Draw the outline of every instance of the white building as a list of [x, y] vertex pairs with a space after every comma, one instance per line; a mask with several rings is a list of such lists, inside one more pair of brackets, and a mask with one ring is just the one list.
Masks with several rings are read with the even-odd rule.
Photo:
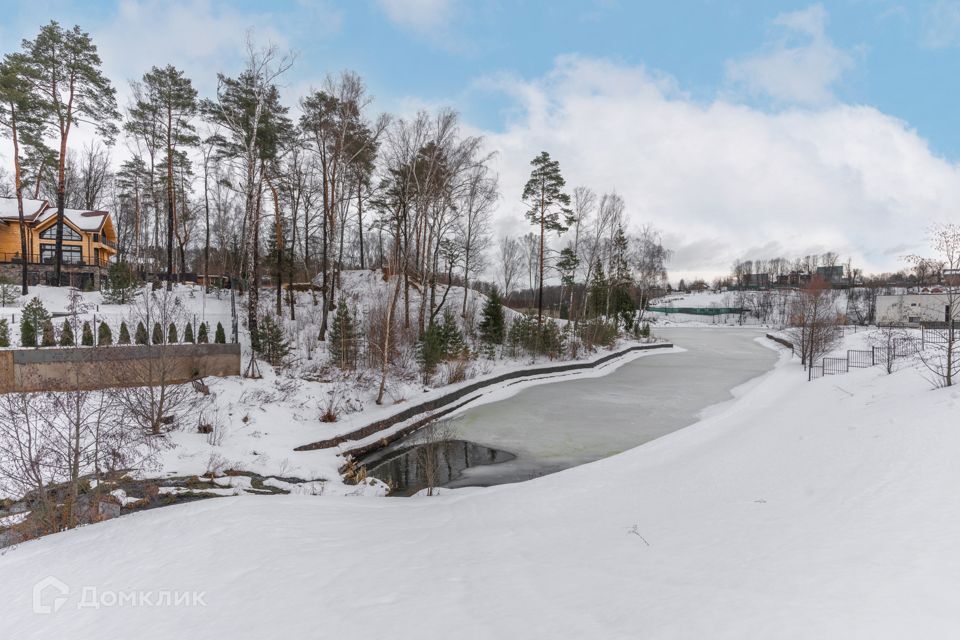
[[878, 295], [876, 303], [876, 319], [879, 324], [902, 323], [916, 324], [922, 322], [945, 322], [950, 316], [950, 308], [948, 296], [940, 293], [911, 293], [898, 295]]

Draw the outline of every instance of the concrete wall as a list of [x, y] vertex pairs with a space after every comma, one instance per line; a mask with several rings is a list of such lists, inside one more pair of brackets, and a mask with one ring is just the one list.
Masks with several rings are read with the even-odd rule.
[[0, 393], [39, 391], [64, 391], [78, 389], [94, 389], [166, 383], [180, 383], [207, 376], [227, 376], [240, 375], [240, 344], [180, 344], [176, 345], [132, 345], [101, 347], [20, 349], [0, 351]]
[[877, 296], [876, 313], [877, 322], [882, 324], [899, 323], [940, 322], [945, 321], [948, 300], [946, 296], [938, 294], [924, 294], [883, 295]]

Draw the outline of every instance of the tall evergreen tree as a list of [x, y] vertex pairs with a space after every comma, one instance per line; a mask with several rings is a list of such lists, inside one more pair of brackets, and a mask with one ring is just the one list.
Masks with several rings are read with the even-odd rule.
[[505, 316], [500, 296], [498, 290], [494, 288], [489, 295], [482, 311], [482, 318], [479, 324], [480, 340], [487, 344], [498, 345], [503, 343], [505, 336]]
[[543, 324], [543, 288], [545, 272], [545, 238], [548, 231], [555, 231], [561, 234], [568, 226], [568, 221], [574, 216], [570, 206], [570, 197], [563, 190], [565, 182], [561, 174], [558, 162], [551, 159], [548, 153], [543, 151], [530, 162], [533, 168], [529, 179], [524, 188], [522, 198], [525, 204], [529, 207], [525, 215], [532, 225], [539, 228], [539, 245], [538, 324]]
[[205, 344], [209, 343], [208, 334], [207, 322], [201, 322], [198, 332], [198, 338], [197, 342], [200, 344]]
[[174, 232], [177, 227], [176, 182], [174, 174], [175, 158], [188, 147], [197, 145], [199, 141], [192, 122], [198, 111], [197, 92], [190, 79], [172, 65], [161, 68], [155, 66], [143, 76], [142, 82], [135, 92], [136, 101], [130, 112], [131, 118], [125, 127], [129, 130], [150, 128], [158, 133], [158, 138], [164, 149], [166, 174], [167, 242], [167, 290], [171, 290], [173, 279], [173, 264]]
[[28, 78], [31, 68], [24, 54], [8, 54], [0, 63], [0, 132], [12, 142], [12, 157], [14, 168], [14, 189], [17, 202], [19, 225], [21, 268], [21, 295], [28, 295], [28, 245], [26, 225], [23, 207], [23, 196], [24, 176], [22, 156], [29, 147], [41, 147], [45, 129], [42, 116], [44, 104], [37, 96], [30, 84]]
[[66, 167], [69, 136], [74, 126], [83, 123], [93, 124], [97, 132], [110, 143], [118, 131], [114, 123], [119, 117], [116, 104], [115, 89], [101, 71], [101, 60], [89, 35], [76, 26], [69, 30], [63, 29], [55, 20], [42, 27], [35, 40], [24, 40], [23, 49], [30, 66], [28, 78], [36, 95], [44, 102], [44, 119], [56, 133], [59, 144], [57, 168], [57, 213], [54, 281], [60, 287], [63, 256], [63, 233], [66, 190]]

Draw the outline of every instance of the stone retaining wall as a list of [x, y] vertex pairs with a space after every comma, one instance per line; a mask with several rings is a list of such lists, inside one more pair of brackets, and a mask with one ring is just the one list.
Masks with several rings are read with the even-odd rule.
[[229, 376], [240, 375], [241, 355], [239, 344], [179, 344], [175, 345], [133, 345], [94, 347], [21, 349], [0, 350], [0, 393], [20, 392], [85, 390], [167, 383], [181, 383], [208, 376]]
[[467, 385], [443, 395], [410, 407], [393, 415], [341, 436], [297, 447], [295, 451], [305, 451], [338, 446], [346, 442], [362, 440], [374, 434], [418, 415], [445, 409], [439, 413], [434, 413], [398, 432], [369, 445], [352, 449], [347, 452], [355, 457], [366, 455], [464, 404], [472, 399], [460, 403], [455, 407], [445, 407], [483, 388], [509, 381], [532, 377], [593, 368], [634, 351], [673, 348], [671, 343], [653, 343], [655, 344], [636, 345], [589, 362], [578, 362], [539, 368], [513, 371]]

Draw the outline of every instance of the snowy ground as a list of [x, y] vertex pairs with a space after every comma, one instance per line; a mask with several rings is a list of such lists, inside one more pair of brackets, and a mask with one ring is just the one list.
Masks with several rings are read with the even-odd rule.
[[[951, 638], [960, 626], [954, 595], [960, 587], [960, 516], [957, 411], [960, 390], [934, 390], [914, 365], [888, 376], [878, 366], [807, 383], [797, 362], [783, 359], [777, 367], [700, 423], [613, 457], [520, 484], [445, 492], [434, 498], [367, 500], [294, 496], [222, 498], [146, 512], [24, 544], [0, 557], [3, 634], [16, 638], [191, 637], [340, 637], [361, 633], [372, 637], [463, 638], [521, 637], [530, 638]], [[165, 606], [159, 592], [200, 597], [178, 607]], [[34, 605], [52, 605], [59, 592], [64, 599], [56, 613], [34, 613]], [[86, 588], [87, 600], [103, 606], [78, 608]]]

